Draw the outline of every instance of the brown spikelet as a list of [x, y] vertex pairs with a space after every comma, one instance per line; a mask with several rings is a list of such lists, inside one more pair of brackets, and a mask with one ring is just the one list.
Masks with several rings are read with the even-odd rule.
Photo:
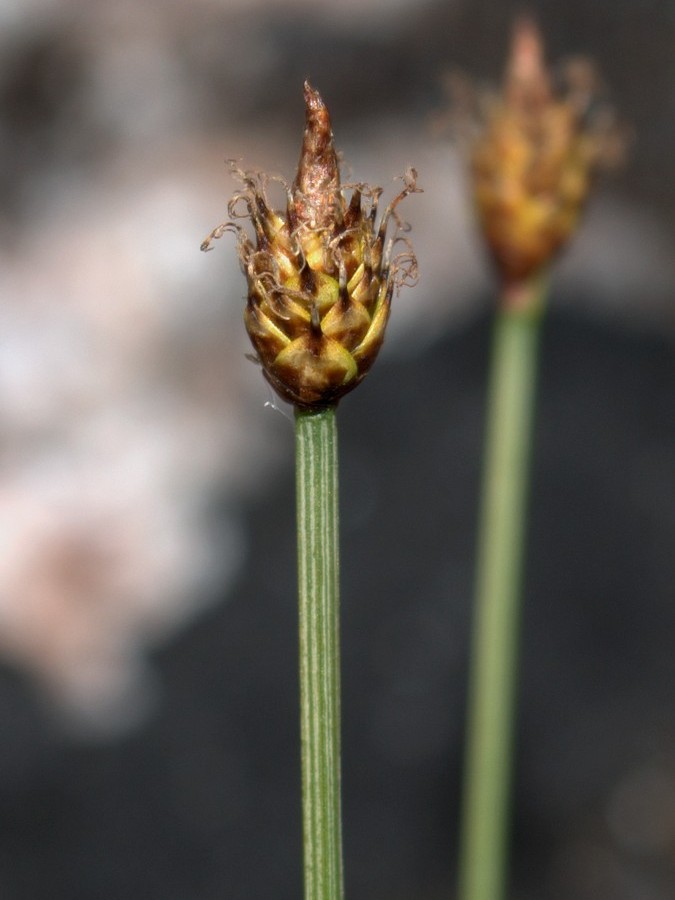
[[597, 82], [588, 63], [583, 67], [587, 77], [584, 95], [575, 85], [572, 66], [568, 71], [568, 89], [560, 94], [553, 89], [551, 75], [545, 63], [543, 43], [537, 26], [530, 19], [522, 19], [515, 26], [502, 94], [487, 103], [480, 132], [472, 143], [471, 160], [474, 191], [479, 220], [498, 272], [507, 285], [522, 282], [547, 266], [575, 231], [597, 169], [617, 145], [617, 130], [611, 117], [594, 117], [589, 113]]
[[[272, 210], [266, 197], [266, 177], [231, 166], [243, 186], [230, 203], [230, 217], [251, 220], [255, 241], [234, 221], [217, 227], [201, 246], [205, 249], [228, 229], [237, 232], [240, 261], [248, 283], [248, 298], [244, 315], [246, 327], [267, 380], [282, 398], [302, 408], [318, 408], [333, 405], [365, 377], [382, 345], [394, 289], [416, 278], [416, 260], [407, 242], [407, 250], [392, 259], [392, 251], [403, 229], [394, 209], [407, 194], [417, 191], [415, 171], [411, 169], [405, 176], [403, 189], [385, 211], [376, 228], [376, 214], [381, 189], [362, 184], [353, 187], [349, 201], [341, 184], [329, 113], [319, 93], [306, 82], [304, 86], [306, 121], [297, 175], [289, 188], [286, 212]], [[394, 233], [387, 238], [388, 223], [394, 220]]]

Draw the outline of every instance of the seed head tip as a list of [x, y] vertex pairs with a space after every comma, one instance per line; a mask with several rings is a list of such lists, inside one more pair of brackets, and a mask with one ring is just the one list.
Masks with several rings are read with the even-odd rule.
[[516, 21], [513, 31], [510, 52], [505, 79], [507, 96], [512, 104], [526, 106], [534, 104], [544, 104], [551, 99], [550, 77], [546, 66], [544, 44], [540, 31], [534, 20], [528, 17], [521, 17]]
[[303, 141], [297, 173], [293, 187], [293, 193], [295, 213], [299, 223], [306, 223], [313, 227], [328, 227], [334, 222], [336, 194], [340, 187], [340, 175], [329, 112], [319, 93], [306, 81], [304, 85], [305, 110], [306, 118]]

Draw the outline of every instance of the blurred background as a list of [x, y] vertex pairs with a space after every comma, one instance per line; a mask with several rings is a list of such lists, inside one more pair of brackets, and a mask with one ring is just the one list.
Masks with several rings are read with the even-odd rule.
[[[292, 423], [251, 363], [241, 318], [245, 287], [230, 235], [204, 256], [198, 244], [223, 219], [234, 186], [224, 160], [292, 176], [303, 127], [302, 80], [308, 76], [327, 101], [348, 174], [396, 192], [395, 177], [414, 164], [426, 193], [409, 198], [400, 210], [412, 224], [421, 281], [397, 299], [383, 356], [363, 387], [341, 405], [345, 838], [348, 894], [354, 900], [437, 900], [453, 896], [475, 526], [490, 317], [495, 286], [471, 217], [461, 153], [436, 126], [448, 110], [443, 75], [457, 68], [486, 84], [500, 79], [517, 4], [504, 0], [288, 0], [23, 0], [0, 0], [0, 847], [0, 896], [5, 900], [296, 898], [301, 896]], [[675, 895], [675, 515], [675, 4], [648, 0], [533, 2], [553, 62], [580, 53], [594, 58], [634, 139], [626, 168], [599, 184], [576, 242], [557, 265], [542, 353], [523, 646], [512, 897], [521, 900], [667, 900]]]

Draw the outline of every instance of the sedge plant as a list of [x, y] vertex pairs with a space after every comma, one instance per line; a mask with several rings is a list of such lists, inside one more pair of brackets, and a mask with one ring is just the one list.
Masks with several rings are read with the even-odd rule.
[[[216, 228], [202, 244], [204, 251], [228, 230], [236, 234], [240, 261], [249, 289], [243, 318], [263, 374], [276, 393], [295, 409], [301, 752], [305, 900], [340, 900], [344, 896], [341, 805], [338, 467], [336, 409], [339, 400], [361, 382], [373, 364], [383, 342], [394, 290], [415, 278], [416, 261], [410, 245], [394, 256], [394, 246], [403, 239], [396, 207], [405, 196], [418, 190], [413, 168], [403, 177], [403, 188], [377, 221], [381, 189], [364, 184], [342, 185], [328, 109], [318, 92], [305, 82], [304, 91], [306, 121], [298, 169], [293, 184], [285, 184], [286, 209], [274, 210], [265, 191], [271, 177], [230, 165], [241, 186], [228, 205], [230, 220]], [[249, 232], [238, 222], [248, 220]]]
[[471, 175], [478, 219], [501, 286], [493, 326], [478, 542], [475, 606], [470, 661], [468, 713], [459, 864], [459, 900], [501, 900], [506, 895], [511, 783], [513, 766], [522, 580], [527, 518], [527, 502], [540, 336], [552, 260], [575, 231], [597, 166], [617, 154], [618, 135], [606, 107], [593, 105], [595, 79], [590, 64], [579, 60], [567, 66], [567, 91], [555, 93], [538, 30], [530, 20], [521, 20], [516, 25], [502, 93], [483, 99], [480, 125], [471, 148]]

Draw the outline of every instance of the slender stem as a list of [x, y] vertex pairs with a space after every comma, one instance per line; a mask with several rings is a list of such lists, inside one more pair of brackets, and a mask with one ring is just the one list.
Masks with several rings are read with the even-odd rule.
[[531, 281], [506, 294], [496, 318], [488, 400], [482, 503], [479, 524], [475, 619], [473, 628], [460, 855], [460, 900], [501, 900], [505, 895], [518, 657], [521, 579], [525, 532], [526, 502], [540, 324], [540, 308], [546, 285], [541, 281]]
[[300, 683], [305, 900], [340, 900], [344, 897], [343, 878], [341, 817], [339, 604], [339, 546], [337, 435], [334, 407], [317, 411], [296, 410], [296, 470], [299, 594]]

